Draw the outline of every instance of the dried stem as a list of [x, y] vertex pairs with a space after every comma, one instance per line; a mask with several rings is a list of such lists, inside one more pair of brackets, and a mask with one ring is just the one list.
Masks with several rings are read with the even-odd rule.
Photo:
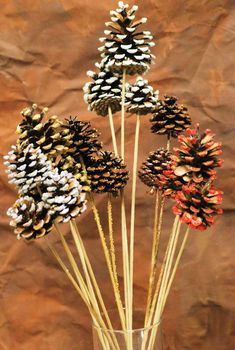
[[117, 268], [116, 259], [116, 251], [114, 242], [113, 229], [113, 222], [112, 207], [112, 203], [110, 195], [108, 193], [108, 201], [107, 205], [108, 219], [109, 233], [109, 237], [110, 253], [113, 271], [117, 287], [120, 293], [118, 278]]
[[137, 114], [136, 123], [135, 137], [134, 152], [133, 160], [132, 189], [131, 215], [130, 234], [130, 297], [129, 295], [130, 301], [130, 316], [131, 328], [132, 330], [133, 303], [133, 281], [134, 259], [134, 245], [135, 223], [135, 216], [136, 194], [136, 190], [137, 174], [138, 152], [139, 143], [140, 121], [140, 116], [141, 115]]
[[115, 155], [116, 156], [118, 156], [118, 151], [116, 138], [114, 125], [113, 118], [112, 110], [110, 106], [109, 105], [108, 110], [109, 119], [111, 134], [112, 138], [113, 148]]
[[112, 285], [114, 292], [115, 299], [119, 313], [120, 318], [123, 329], [125, 329], [124, 316], [124, 311], [122, 303], [119, 292], [116, 285], [115, 278], [113, 272], [111, 259], [110, 255], [105, 236], [100, 219], [100, 217], [92, 195], [90, 193], [90, 198], [93, 212], [95, 221], [96, 223], [100, 238], [105, 257], [106, 262], [111, 280]]

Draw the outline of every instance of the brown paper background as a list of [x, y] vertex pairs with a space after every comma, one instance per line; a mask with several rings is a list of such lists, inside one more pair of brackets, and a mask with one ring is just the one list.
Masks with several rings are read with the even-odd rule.
[[[156, 63], [146, 77], [154, 87], [160, 90], [161, 94], [172, 93], [178, 96], [188, 107], [195, 122], [200, 122], [202, 129], [208, 127], [214, 130], [223, 144], [225, 164], [219, 173], [217, 184], [225, 193], [223, 206], [224, 214], [213, 228], [205, 232], [192, 232], [166, 308], [164, 320], [165, 350], [235, 350], [235, 260], [234, 256], [235, 238], [233, 225], [234, 203], [234, 149], [235, 37], [235, 0], [145, 0], [136, 2], [140, 8], [140, 14], [149, 18], [146, 28], [151, 30], [157, 43], [154, 52], [157, 57]], [[99, 58], [97, 47], [99, 38], [109, 17], [109, 10], [116, 8], [116, 1], [104, 0], [0, 0], [0, 124], [1, 156], [7, 152], [16, 139], [14, 129], [21, 119], [19, 111], [33, 101], [40, 106], [49, 106], [51, 114], [57, 114], [61, 117], [77, 115], [84, 120], [90, 120], [102, 133], [102, 139], [107, 149], [112, 145], [107, 120], [88, 112], [83, 100], [82, 87], [87, 80], [86, 73]], [[43, 240], [29, 245], [16, 241], [5, 214], [6, 210], [16, 199], [15, 189], [9, 186], [1, 162], [0, 185], [1, 191], [0, 202], [1, 224], [0, 253], [0, 350], [63, 350], [92, 349], [90, 318], [85, 308], [50, 255]], [[138, 181], [136, 235], [136, 272], [135, 276], [136, 304], [140, 306], [145, 302], [149, 263], [153, 206], [153, 198], [146, 195], [146, 189]], [[79, 225], [108, 305], [113, 306], [112, 294], [104, 264], [104, 260], [92, 216], [88, 209]], [[143, 117], [142, 121], [139, 162], [143, 160], [149, 152], [165, 142], [164, 138], [151, 135], [149, 129], [149, 117]], [[127, 162], [130, 169], [132, 165], [132, 148], [135, 118], [127, 118]], [[172, 203], [168, 203], [163, 239], [165, 243], [173, 218], [170, 211]], [[105, 198], [97, 197], [98, 206], [105, 220]], [[118, 201], [114, 201], [115, 219], [118, 220]], [[120, 235], [116, 232], [117, 247], [120, 253]], [[120, 118], [115, 116], [118, 136]], [[51, 234], [52, 241], [58, 241], [56, 234]], [[127, 194], [129, 206], [130, 191], [128, 187]]]

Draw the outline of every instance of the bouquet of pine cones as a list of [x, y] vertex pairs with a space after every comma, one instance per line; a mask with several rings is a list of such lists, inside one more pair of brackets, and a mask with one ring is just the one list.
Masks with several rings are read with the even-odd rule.
[[[88, 123], [75, 117], [62, 119], [55, 116], [48, 116], [48, 108], [39, 109], [35, 103], [21, 112], [22, 120], [16, 130], [19, 139], [5, 158], [9, 182], [16, 186], [18, 197], [16, 201], [8, 211], [16, 238], [28, 241], [44, 239], [53, 255], [88, 308], [95, 326], [111, 331], [98, 334], [102, 349], [119, 350], [123, 349], [132, 350], [137, 349], [133, 344], [134, 314], [133, 285], [136, 202], [137, 181], [141, 181], [148, 188], [147, 195], [153, 195], [155, 201], [153, 223], [153, 234], [150, 242], [152, 249], [143, 328], [150, 329], [142, 338], [139, 349], [144, 350], [156, 349], [155, 344], [157, 333], [153, 326], [160, 322], [183, 251], [192, 230], [207, 230], [215, 221], [217, 215], [221, 213], [222, 192], [214, 186], [217, 174], [216, 169], [222, 165], [221, 154], [221, 144], [215, 140], [215, 135], [209, 130], [201, 131], [198, 124], [191, 126], [192, 120], [187, 108], [174, 96], [159, 94], [142, 75], [148, 71], [155, 58], [151, 51], [154, 45], [151, 33], [140, 28], [147, 22], [146, 18], [136, 19], [137, 6], [130, 7], [120, 1], [117, 9], [110, 12], [111, 18], [105, 25], [104, 37], [100, 38], [102, 45], [99, 49], [101, 57], [94, 71], [87, 72], [90, 80], [84, 87], [84, 98], [89, 110], [102, 117], [107, 117], [111, 132], [113, 149], [107, 150], [103, 148], [99, 132]], [[121, 330], [125, 333], [125, 347], [120, 345], [113, 326], [106, 303], [103, 297], [76, 221], [90, 207], [93, 212], [113, 290]], [[165, 146], [151, 151], [139, 169], [137, 169], [140, 131], [142, 118], [149, 118], [151, 132], [165, 139]], [[132, 188], [131, 207], [129, 211], [125, 203], [125, 188], [129, 179], [129, 172], [125, 163], [125, 131], [127, 122], [126, 113], [136, 120], [131, 183]], [[114, 222], [112, 211], [113, 200], [120, 202], [121, 222], [123, 281], [123, 287], [117, 273], [117, 260], [115, 243], [118, 223]], [[159, 251], [166, 203], [171, 203], [174, 220], [162, 262], [159, 267]], [[108, 232], [106, 235], [96, 202], [96, 196], [106, 193], [107, 203]], [[61, 228], [66, 221], [70, 224], [72, 238], [80, 259], [77, 261]], [[50, 235], [53, 231], [57, 232], [70, 266], [65, 261], [50, 241]], [[118, 144], [113, 120], [117, 113], [121, 114], [121, 138]], [[129, 83], [128, 76], [137, 76], [135, 82]], [[130, 229], [127, 225], [126, 217], [130, 212]], [[124, 290], [124, 298], [120, 292]]]

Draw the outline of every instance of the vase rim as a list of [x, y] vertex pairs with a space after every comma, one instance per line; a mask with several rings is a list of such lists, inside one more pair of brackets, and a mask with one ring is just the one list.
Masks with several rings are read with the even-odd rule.
[[[126, 330], [120, 329], [111, 329], [103, 327], [98, 326], [93, 323], [92, 326], [94, 329], [106, 332], [118, 333], [122, 334], [129, 333], [138, 333], [145, 332], [154, 328], [160, 325], [162, 321], [162, 318], [160, 318], [160, 320], [149, 326], [137, 328], [135, 329], [124, 329]], [[136, 312], [145, 311], [144, 309], [138, 308], [133, 311]], [[109, 309], [108, 312], [117, 311], [115, 308], [113, 309]]]

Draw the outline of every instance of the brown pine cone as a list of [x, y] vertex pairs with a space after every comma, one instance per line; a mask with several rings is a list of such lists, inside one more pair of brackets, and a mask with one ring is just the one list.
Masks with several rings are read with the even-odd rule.
[[48, 210], [45, 206], [43, 201], [35, 201], [33, 197], [25, 196], [19, 198], [12, 207], [8, 209], [7, 214], [12, 219], [10, 225], [14, 227], [14, 232], [17, 236], [18, 239], [23, 238], [27, 240], [30, 240], [42, 237], [49, 233], [53, 226], [53, 219]]
[[162, 177], [165, 171], [169, 170], [171, 167], [172, 162], [171, 155], [169, 151], [162, 148], [160, 148], [156, 151], [150, 153], [147, 159], [142, 165], [139, 171], [139, 177], [142, 182], [153, 190], [157, 190], [158, 189], [162, 190], [164, 186], [163, 187], [162, 181]]
[[104, 151], [106, 152], [101, 152], [97, 158], [92, 158], [86, 163], [87, 169], [87, 175], [90, 182], [92, 192], [101, 193], [110, 193], [115, 196], [119, 195], [121, 189], [126, 185], [129, 178], [128, 172], [125, 165], [123, 163], [122, 159], [118, 158], [111, 152]]
[[98, 140], [100, 135], [96, 129], [91, 127], [91, 124], [88, 122], [81, 121], [74, 117], [75, 118], [69, 117], [63, 125], [63, 129], [67, 135], [70, 135], [70, 143], [66, 155], [70, 155], [74, 158], [76, 162], [80, 162], [81, 157], [88, 157], [102, 148], [102, 143]]
[[135, 14], [139, 7], [135, 5], [128, 9], [129, 5], [125, 5], [122, 1], [118, 2], [119, 7], [115, 11], [111, 11], [111, 22], [105, 23], [109, 30], [104, 30], [105, 37], [99, 39], [104, 45], [98, 49], [102, 52], [101, 57], [103, 58], [102, 63], [108, 70], [121, 75], [125, 68], [127, 74], [131, 75], [138, 74], [142, 74], [148, 70], [154, 57], [151, 53], [150, 48], [155, 44], [151, 41], [153, 37], [149, 31], [140, 31], [139, 26], [147, 21], [147, 19], [143, 18], [139, 20], [135, 20]]
[[151, 129], [153, 133], [161, 135], [168, 135], [168, 137], [176, 137], [191, 125], [191, 119], [189, 115], [185, 106], [177, 104], [177, 97], [169, 96], [165, 95], [164, 100], [158, 100], [155, 111], [151, 119], [152, 125]]

